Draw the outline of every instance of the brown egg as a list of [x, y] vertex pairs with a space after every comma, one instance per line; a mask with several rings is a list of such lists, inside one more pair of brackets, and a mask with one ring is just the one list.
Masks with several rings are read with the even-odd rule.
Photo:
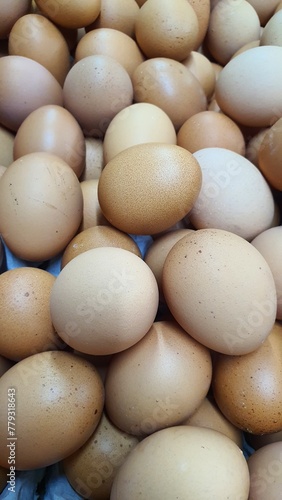
[[216, 358], [213, 375], [213, 391], [216, 402], [223, 413], [235, 426], [250, 433], [261, 434], [275, 432], [282, 430], [282, 417], [281, 413], [282, 393], [282, 325], [276, 322], [267, 338], [255, 351], [243, 356], [231, 356], [221, 355]]
[[248, 500], [250, 478], [246, 461], [240, 448], [230, 439], [223, 434], [212, 429], [202, 428], [191, 426], [177, 426], [161, 430], [145, 438], [134, 448], [118, 471], [114, 481], [111, 493], [111, 500], [130, 500], [139, 498], [170, 500], [174, 498], [189, 500], [199, 499], [204, 500], [217, 499]]
[[245, 142], [244, 137], [240, 129], [236, 123], [224, 114], [208, 110], [210, 111], [203, 111], [192, 116], [184, 122], [177, 135], [177, 144], [182, 147], [193, 153], [201, 149], [212, 147], [218, 147], [228, 149], [244, 156], [245, 152]]
[[193, 155], [184, 149], [172, 144], [149, 143], [133, 146], [123, 151], [117, 155], [105, 166], [99, 179], [98, 188], [98, 197], [101, 208], [105, 216], [112, 225], [125, 232], [133, 234], [153, 234], [165, 230], [183, 218], [191, 209], [195, 202], [201, 188], [201, 170]]
[[204, 399], [199, 407], [189, 418], [182, 422], [182, 425], [189, 425], [208, 428], [221, 432], [231, 439], [242, 449], [243, 447], [243, 437], [242, 432], [229, 421], [222, 413], [219, 409], [216, 404], [213, 400], [206, 397]]
[[282, 118], [279, 118], [266, 132], [263, 137], [259, 150], [258, 155], [258, 166], [260, 170], [267, 180], [271, 186], [280, 191], [282, 191], [281, 155], [282, 151]]
[[163, 268], [163, 291], [168, 307], [178, 323], [192, 336], [204, 345], [216, 351], [232, 355], [246, 354], [257, 349], [269, 334], [275, 321], [277, 302], [275, 284], [271, 271], [266, 261], [254, 246], [236, 234], [218, 229], [205, 229], [191, 232], [175, 244], [168, 255]]
[[150, 267], [154, 274], [158, 284], [159, 290], [162, 299], [163, 301], [162, 286], [162, 273], [165, 260], [169, 252], [176, 242], [189, 233], [192, 229], [185, 228], [182, 228], [170, 231], [169, 231], [157, 237], [152, 244], [148, 249], [145, 255], [145, 261], [149, 267]]
[[31, 5], [31, 0], [23, 0], [19, 3], [18, 0], [10, 0], [7, 2], [1, 2], [1, 16], [0, 35], [0, 39], [8, 38], [10, 32], [14, 24], [18, 19], [26, 14], [30, 11]]
[[225, 0], [218, 3], [212, 10], [210, 16], [206, 39], [205, 40], [207, 48], [217, 62], [223, 65], [227, 63], [235, 52], [241, 47], [247, 43], [256, 40], [260, 39], [260, 23], [259, 18], [254, 8], [247, 1], [243, 0], [239, 2], [231, 2]]
[[70, 111], [80, 124], [87, 136], [94, 136], [100, 138], [103, 136], [111, 120], [119, 111], [132, 103], [133, 91], [131, 80], [127, 72], [121, 64], [108, 56], [102, 55], [93, 55], [84, 58], [76, 63], [69, 72], [66, 78], [63, 89], [64, 101], [64, 106]]
[[93, 23], [100, 13], [101, 4], [101, 0], [84, 0], [82, 10], [80, 0], [60, 0], [60, 2], [56, 2], [43, 0], [34, 0], [39, 9], [53, 22], [63, 27], [76, 29], [77, 28], [81, 28]]
[[79, 178], [85, 166], [85, 161], [86, 149], [84, 136], [78, 123], [69, 111], [60, 106], [54, 105], [47, 105], [41, 107], [30, 113], [20, 126], [16, 134], [14, 142], [13, 153], [15, 160], [27, 154], [34, 152], [45, 152], [54, 154], [63, 159], [72, 169]]
[[272, 272], [274, 279], [276, 287], [277, 297], [277, 312], [276, 317], [278, 320], [282, 320], [282, 270], [281, 257], [280, 259], [282, 248], [282, 226], [276, 226], [278, 227], [273, 227], [261, 233], [251, 242], [254, 247], [260, 252], [267, 262]]
[[250, 161], [257, 167], [259, 167], [259, 163], [258, 156], [261, 145], [268, 128], [263, 128], [253, 136], [249, 139], [246, 145], [246, 158]]
[[106, 218], [105, 218], [100, 206], [98, 198], [98, 179], [89, 179], [91, 180], [82, 181], [80, 184], [81, 189], [83, 198], [83, 213], [81, 223], [79, 227], [80, 232], [85, 230], [94, 226], [106, 225], [110, 225]]
[[138, 65], [144, 61], [144, 57], [137, 44], [130, 36], [116, 29], [108, 28], [99, 28], [88, 32], [87, 34], [83, 36], [76, 47], [75, 56], [75, 60], [76, 62], [90, 55], [103, 55], [111, 57], [122, 65], [131, 77]]
[[215, 81], [216, 81], [214, 68], [208, 58], [199, 52], [192, 51], [188, 57], [182, 61], [182, 64], [193, 73], [200, 83], [206, 95], [207, 99], [210, 99], [214, 92], [215, 86]]
[[268, 0], [266, 3], [265, 0], [248, 0], [251, 5], [253, 6], [257, 13], [260, 19], [261, 25], [264, 26], [274, 13], [275, 9], [277, 8], [279, 4], [279, 0]]
[[[156, 57], [145, 61], [136, 68], [132, 76], [134, 95], [134, 102], [145, 102], [153, 104], [162, 109], [169, 116], [177, 131], [181, 126], [185, 120], [197, 113], [206, 109], [207, 105], [206, 97], [202, 87], [199, 81], [190, 70], [184, 67], [183, 64], [172, 59], [161, 57]], [[182, 96], [180, 100], [178, 96]]]
[[[70, 67], [70, 55], [67, 43], [64, 37], [56, 26], [44, 16], [37, 14], [27, 14], [19, 19], [13, 26], [9, 36], [9, 54], [12, 55], [24, 56], [34, 60], [46, 67], [50, 72], [58, 81], [62, 86]], [[48, 45], [48, 50], [45, 49]]]
[[0, 128], [0, 164], [3, 166], [8, 167], [13, 161], [13, 150], [14, 138], [14, 134], [1, 125]]
[[198, 49], [204, 40], [205, 37], [207, 32], [210, 16], [210, 0], [188, 0], [190, 4], [193, 8], [197, 16], [198, 22], [198, 34], [197, 41], [195, 44], [195, 48]]
[[0, 184], [0, 231], [6, 244], [13, 253], [20, 258], [30, 261], [40, 261], [49, 259], [55, 256], [64, 249], [77, 231], [82, 218], [83, 200], [81, 189], [77, 177], [70, 167], [60, 158], [48, 153], [42, 152], [26, 155], [13, 162], [2, 176]]
[[85, 140], [86, 151], [85, 162], [85, 167], [80, 177], [80, 181], [82, 181], [94, 179], [98, 179], [104, 166], [103, 143], [102, 139], [97, 139], [90, 137], [86, 137]]
[[57, 336], [51, 320], [49, 305], [51, 290], [55, 280], [54, 276], [45, 270], [29, 267], [22, 267], [9, 270], [4, 273], [0, 276], [0, 328], [1, 332], [0, 345], [0, 354], [8, 358], [17, 361], [39, 352], [55, 350], [65, 346]]
[[87, 30], [91, 29], [102, 28], [112, 28], [124, 33], [134, 38], [135, 28], [135, 22], [139, 9], [138, 3], [134, 0], [117, 0], [113, 3], [112, 0], [101, 0], [101, 9], [99, 15], [93, 24], [87, 27]]
[[[32, 355], [17, 363], [0, 378], [0, 392], [2, 404], [0, 411], [0, 466], [8, 467], [9, 455], [13, 450], [16, 454], [16, 470], [30, 470], [44, 467], [57, 462], [72, 454], [86, 442], [94, 431], [98, 424], [103, 410], [104, 398], [104, 391], [102, 382], [94, 366], [85, 360], [71, 353], [56, 351], [51, 351]], [[7, 427], [7, 414], [8, 402], [15, 405], [16, 421], [14, 434], [9, 434]], [[7, 437], [12, 437], [9, 448], [7, 444]], [[15, 443], [15, 434], [17, 439]]]
[[140, 251], [137, 245], [130, 236], [112, 227], [98, 225], [84, 230], [76, 235], [70, 242], [63, 253], [61, 264], [62, 268], [75, 257], [88, 250], [99, 247], [114, 247], [123, 248], [141, 257]]
[[158, 303], [158, 287], [152, 271], [142, 259], [130, 251], [115, 247], [101, 247], [86, 251], [72, 259], [62, 270], [56, 280], [51, 293], [51, 317], [56, 330], [62, 339], [73, 348], [85, 353], [99, 355], [108, 355], [128, 348], [141, 339], [147, 332], [151, 326], [157, 313]]
[[172, 144], [176, 144], [176, 132], [173, 124], [171, 120], [165, 112], [157, 106], [149, 103], [136, 103], [127, 107], [117, 114], [110, 123], [104, 138], [103, 147], [105, 164], [114, 158], [120, 152], [132, 146], [143, 143], [155, 142]]
[[282, 473], [282, 442], [277, 442], [265, 446], [251, 455], [248, 460], [248, 464], [250, 476], [250, 491], [249, 500], [275, 500], [279, 499], [281, 495]]
[[137, 344], [113, 357], [109, 366], [105, 383], [106, 398], [105, 402], [107, 413], [110, 419], [117, 427], [130, 434], [141, 436], [153, 433], [160, 429], [179, 424], [193, 413], [205, 397], [210, 387], [212, 371], [210, 354], [208, 350], [189, 336], [176, 322], [159, 321], [154, 323], [148, 333]]
[[191, 51], [195, 49], [198, 43], [199, 25], [197, 16], [194, 9], [187, 0], [174, 0], [173, 4], [168, 0], [147, 0], [140, 9], [136, 18], [135, 31], [136, 40], [140, 48], [148, 58], [159, 57], [166, 57], [180, 61], [186, 58]]
[[118, 470], [125, 460], [128, 455], [137, 444], [139, 439], [121, 431], [113, 425], [104, 412], [98, 426], [88, 441], [76, 452], [63, 461], [63, 469], [68, 480], [76, 492], [86, 498], [94, 500], [109, 500], [112, 484]]
[[63, 94], [61, 86], [52, 74], [41, 64], [26, 57], [13, 55], [0, 58], [0, 93], [2, 97], [0, 105], [0, 123], [11, 130], [16, 131], [27, 116], [33, 111], [41, 106], [48, 104], [53, 104], [62, 105], [63, 101]]
[[8, 370], [12, 367], [14, 363], [9, 359], [6, 358], [1, 355], [0, 356], [0, 377]]
[[[260, 46], [248, 50], [240, 54], [227, 63], [220, 73], [216, 84], [215, 97], [221, 110], [239, 124], [250, 127], [267, 127], [271, 125], [281, 117], [282, 111], [282, 98], [280, 90], [282, 83], [282, 47], [274, 46]], [[234, 76], [240, 74], [240, 79]], [[273, 70], [274, 66], [276, 70], [274, 74]]]
[[250, 241], [261, 232], [271, 227], [275, 213], [275, 206], [272, 191], [260, 171], [248, 160], [243, 156], [228, 149], [208, 147], [193, 153], [200, 166], [202, 174], [202, 186], [198, 197], [189, 215], [189, 219], [196, 229], [215, 228], [230, 231]]

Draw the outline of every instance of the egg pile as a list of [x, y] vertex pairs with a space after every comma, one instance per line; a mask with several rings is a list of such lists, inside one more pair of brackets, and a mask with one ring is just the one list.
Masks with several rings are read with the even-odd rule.
[[211, 500], [280, 500], [282, 479], [282, 217], [282, 2], [275, 0], [86, 0], [82, 3], [77, 0], [5, 0], [1, 2], [0, 37], [0, 493], [5, 499], [18, 492], [27, 471], [33, 473], [34, 484], [25, 497], [109, 500]]

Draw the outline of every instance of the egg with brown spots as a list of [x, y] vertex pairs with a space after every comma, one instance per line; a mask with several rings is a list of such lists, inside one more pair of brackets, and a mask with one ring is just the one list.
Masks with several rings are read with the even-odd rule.
[[104, 400], [104, 388], [100, 377], [94, 365], [78, 356], [67, 352], [52, 351], [32, 355], [20, 361], [4, 374], [0, 380], [0, 396], [2, 403], [0, 411], [0, 466], [8, 467], [9, 448], [7, 446], [7, 416], [8, 394], [16, 400], [16, 466], [17, 470], [30, 470], [44, 467], [57, 462], [72, 454], [87, 441], [96, 428], [102, 415]]

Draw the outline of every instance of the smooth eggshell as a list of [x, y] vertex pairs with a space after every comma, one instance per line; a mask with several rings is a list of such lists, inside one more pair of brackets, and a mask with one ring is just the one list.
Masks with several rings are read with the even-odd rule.
[[76, 452], [63, 461], [63, 468], [68, 480], [76, 492], [84, 497], [94, 500], [109, 500], [111, 489], [114, 478], [118, 470], [128, 455], [134, 448], [138, 442], [137, 438], [121, 431], [113, 425], [104, 412], [98, 426], [88, 441]]
[[36, 61], [23, 56], [10, 55], [0, 58], [0, 123], [9, 129], [16, 131], [27, 116], [33, 111], [43, 105], [52, 104], [63, 105], [63, 93], [62, 88], [56, 79], [46, 68]]
[[207, 105], [206, 97], [203, 89], [198, 79], [194, 76], [192, 72], [181, 63], [172, 59], [159, 57], [146, 60], [139, 65], [135, 70], [132, 76], [134, 95], [134, 102], [148, 102], [157, 106], [162, 109], [169, 116], [177, 131], [185, 120], [197, 113], [206, 109]]
[[[282, 95], [280, 91], [282, 84], [282, 47], [274, 46], [260, 46], [248, 50], [242, 53], [227, 63], [220, 73], [216, 85], [215, 96], [219, 106], [225, 114], [229, 115], [234, 120], [240, 124], [252, 127], [266, 127], [271, 125], [281, 117], [282, 111]], [[240, 78], [234, 77], [240, 73]]]
[[62, 270], [55, 281], [51, 294], [51, 317], [56, 330], [62, 339], [73, 348], [85, 353], [100, 355], [113, 354], [129, 347], [140, 340], [147, 333], [155, 318], [158, 306], [158, 288], [154, 275], [147, 265], [141, 258], [129, 251], [122, 248], [112, 247], [102, 247], [89, 250], [75, 257]]
[[176, 132], [173, 123], [166, 113], [156, 105], [148, 103], [135, 103], [119, 112], [111, 121], [106, 131], [103, 143], [104, 159], [106, 165], [112, 158], [125, 149], [135, 145], [143, 143], [156, 142], [172, 144], [176, 144]]
[[0, 378], [0, 393], [2, 403], [0, 411], [0, 465], [8, 468], [9, 449], [7, 445], [7, 410], [9, 390], [11, 400], [15, 399], [16, 409], [16, 470], [30, 470], [44, 467], [57, 462], [73, 453], [87, 441], [98, 425], [103, 410], [104, 398], [104, 390], [102, 382], [95, 367], [89, 362], [71, 353], [55, 351], [51, 351], [32, 355], [17, 363]]
[[197, 16], [198, 22], [198, 34], [197, 39], [195, 43], [195, 48], [198, 49], [201, 45], [206, 35], [208, 27], [210, 16], [210, 0], [188, 0], [190, 4], [193, 8]]
[[11, 251], [21, 259], [38, 262], [52, 258], [62, 251], [76, 233], [82, 218], [83, 200], [81, 188], [77, 177], [71, 168], [59, 156], [42, 152], [40, 153], [31, 153], [20, 158], [11, 164], [1, 178], [0, 187], [0, 231], [5, 242]]
[[165, 262], [163, 272], [163, 291], [168, 306], [171, 312], [180, 325], [192, 336], [200, 342], [213, 350], [227, 354], [241, 355], [256, 350], [269, 334], [275, 321], [277, 302], [275, 285], [273, 276], [267, 262], [253, 245], [234, 233], [218, 229], [203, 229], [190, 233], [175, 244], [169, 253]]
[[282, 12], [280, 11], [279, 11], [273, 15], [268, 22], [265, 27], [262, 34], [260, 41], [260, 45], [271, 45], [282, 46], [282, 38], [281, 34], [282, 28]]
[[248, 464], [250, 476], [250, 491], [249, 500], [276, 500], [281, 496], [282, 473], [282, 442], [277, 442], [265, 446], [251, 455], [251, 456], [248, 460]]
[[123, 151], [117, 155], [105, 166], [99, 179], [98, 190], [98, 198], [102, 211], [111, 224], [119, 229], [131, 234], [154, 234], [165, 230], [183, 218], [190, 211], [196, 200], [201, 186], [201, 171], [197, 161], [191, 153], [176, 145], [155, 143], [149, 143], [133, 146]]
[[179, 424], [191, 415], [201, 403], [210, 388], [212, 372], [211, 358], [208, 350], [189, 336], [176, 322], [157, 321], [152, 326], [148, 333], [136, 344], [127, 350], [115, 355], [110, 362], [105, 383], [106, 398], [105, 403], [108, 416], [115, 425], [124, 431], [137, 436], [144, 436], [166, 427]]
[[110, 122], [116, 114], [124, 108], [132, 103], [133, 95], [133, 87], [128, 73], [120, 63], [108, 56], [102, 55], [91, 55], [82, 59], [74, 64], [68, 74], [64, 82], [63, 93], [64, 105], [73, 115], [78, 121], [86, 135], [101, 138], [104, 134]]
[[265, 341], [255, 351], [243, 356], [234, 356], [218, 355], [213, 368], [213, 393], [218, 406], [227, 418], [236, 426], [247, 432], [260, 434], [282, 431], [282, 416], [281, 412], [282, 398], [282, 325], [276, 322]]
[[182, 64], [193, 73], [200, 83], [206, 95], [207, 99], [210, 99], [214, 92], [216, 78], [215, 77], [215, 73], [212, 64], [207, 57], [199, 52], [192, 51], [188, 57], [182, 61]]
[[45, 270], [29, 267], [22, 267], [8, 270], [0, 276], [0, 328], [1, 332], [0, 347], [0, 354], [8, 358], [17, 361], [33, 354], [49, 350], [56, 350], [64, 345], [57, 336], [51, 320], [49, 303], [50, 299], [51, 289], [55, 281], [55, 277]]
[[8, 38], [8, 36], [14, 24], [19, 18], [28, 13], [31, 7], [31, 0], [21, 0], [21, 3], [17, 0], [11, 0], [7, 1], [1, 2], [1, 18], [0, 35], [0, 39]]
[[63, 0], [57, 1], [35, 0], [36, 4], [41, 11], [56, 24], [63, 27], [75, 29], [84, 27], [94, 22], [100, 13], [101, 5], [101, 0], [84, 0], [82, 9], [80, 0]]
[[248, 0], [251, 5], [253, 6], [257, 13], [260, 19], [261, 25], [264, 26], [267, 22], [273, 15], [275, 11], [275, 10], [279, 4], [279, 0], [268, 0], [267, 2], [264, 0]]
[[89, 228], [99, 225], [110, 225], [106, 218], [104, 216], [101, 209], [98, 198], [98, 179], [91, 179], [80, 182], [83, 199], [83, 213], [81, 223], [79, 227], [79, 232], [83, 231]]
[[139, 7], [138, 3], [134, 0], [117, 0], [113, 3], [112, 0], [101, 0], [101, 8], [100, 13], [94, 23], [87, 27], [87, 29], [106, 28], [110, 28], [118, 30], [134, 38], [135, 27], [135, 23], [137, 15], [139, 11]]
[[202, 186], [198, 197], [189, 215], [189, 219], [197, 229], [214, 228], [230, 231], [248, 240], [252, 239], [263, 231], [271, 227], [275, 211], [273, 195], [269, 186], [262, 174], [252, 163], [243, 156], [224, 148], [213, 148], [209, 147], [195, 152], [194, 156], [200, 165], [202, 173]]
[[152, 498], [159, 500], [170, 500], [174, 498], [189, 500], [199, 499], [204, 500], [229, 498], [231, 500], [248, 499], [250, 481], [247, 463], [240, 448], [230, 439], [221, 433], [211, 429], [188, 426], [178, 426], [161, 430], [145, 438], [135, 447], [119, 470], [113, 484], [111, 495], [111, 500], [131, 500], [139, 496], [147, 499]]
[[14, 160], [24, 155], [34, 152], [46, 152], [57, 155], [61, 158], [71, 167], [79, 178], [85, 166], [86, 149], [84, 136], [78, 123], [69, 111], [60, 106], [52, 105], [47, 105], [39, 108], [28, 115], [19, 128], [15, 137], [13, 151]]
[[282, 150], [282, 118], [280, 118], [265, 132], [258, 151], [258, 167], [269, 183], [274, 188], [282, 192], [282, 162], [281, 158]]

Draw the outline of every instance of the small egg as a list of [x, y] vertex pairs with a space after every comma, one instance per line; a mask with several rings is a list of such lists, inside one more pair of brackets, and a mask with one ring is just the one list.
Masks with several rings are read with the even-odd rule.
[[136, 343], [147, 333], [155, 318], [158, 306], [158, 288], [154, 275], [147, 265], [141, 258], [130, 251], [115, 247], [102, 247], [89, 250], [80, 254], [73, 259], [62, 269], [53, 286], [50, 303], [52, 320], [57, 332], [64, 341], [73, 348], [88, 354], [106, 355], [121, 351], [128, 348]]
[[104, 134], [110, 122], [116, 114], [124, 108], [132, 103], [133, 95], [133, 87], [128, 73], [120, 63], [108, 56], [102, 55], [92, 55], [84, 58], [73, 65], [65, 80], [63, 90], [64, 105], [73, 115], [77, 120], [86, 135], [101, 138]]
[[189, 336], [177, 323], [166, 321], [156, 321], [148, 332], [139, 342], [128, 349], [115, 355], [110, 362], [105, 383], [106, 398], [105, 402], [107, 414], [112, 422], [120, 429], [133, 435], [144, 436], [155, 432], [160, 429], [179, 424], [191, 415], [201, 403], [210, 388], [212, 372], [211, 358], [208, 350]]
[[23, 0], [19, 3], [18, 0], [11, 0], [7, 1], [1, 2], [1, 16], [0, 35], [0, 39], [8, 38], [10, 32], [14, 24], [17, 20], [23, 16], [28, 13], [31, 7], [31, 0]]
[[180, 61], [186, 58], [192, 50], [196, 48], [198, 42], [199, 26], [198, 19], [194, 9], [187, 0], [174, 0], [173, 4], [168, 0], [147, 0], [140, 9], [136, 18], [135, 31], [136, 40], [140, 48], [148, 58], [159, 57], [166, 57]]
[[15, 137], [13, 149], [13, 155], [15, 160], [27, 154], [35, 152], [44, 152], [54, 154], [63, 159], [72, 169], [79, 178], [85, 166], [85, 161], [86, 149], [84, 135], [78, 123], [69, 111], [60, 106], [54, 105], [47, 105], [41, 107], [30, 113], [20, 126]]
[[46, 68], [36, 61], [23, 56], [10, 55], [5, 57], [0, 58], [0, 123], [4, 126], [13, 131], [17, 130], [25, 118], [33, 111], [43, 105], [52, 104], [63, 105], [63, 93], [62, 88], [56, 79]]
[[218, 147], [228, 149], [244, 156], [245, 152], [245, 141], [242, 132], [236, 123], [224, 114], [209, 110], [195, 114], [185, 121], [177, 134], [177, 144], [182, 147], [193, 153], [199, 150], [210, 147]]
[[94, 179], [98, 179], [104, 166], [103, 144], [103, 140], [90, 137], [86, 137], [85, 140], [86, 152], [85, 163], [85, 167], [80, 177], [80, 181], [82, 181]]
[[[206, 109], [207, 105], [206, 97], [202, 87], [198, 79], [194, 76], [192, 72], [181, 63], [172, 59], [166, 58], [152, 58], [141, 63], [135, 70], [132, 76], [134, 95], [134, 102], [145, 102], [153, 104], [162, 109], [169, 117], [174, 125], [177, 131], [187, 119], [197, 113]], [[182, 98], [178, 99], [181, 94]]]
[[173, 123], [169, 117], [162, 109], [155, 105], [150, 103], [135, 103], [119, 112], [111, 121], [106, 131], [103, 143], [103, 147], [105, 164], [114, 158], [120, 152], [132, 146], [143, 143], [155, 142], [172, 144], [176, 144], [176, 132]]
[[258, 166], [260, 170], [267, 180], [272, 187], [282, 192], [282, 171], [281, 167], [282, 163], [281, 161], [282, 145], [281, 141], [282, 133], [282, 118], [279, 118], [266, 132], [263, 137], [258, 153]]
[[113, 3], [112, 0], [101, 0], [101, 8], [100, 13], [96, 20], [90, 26], [86, 27], [87, 31], [90, 29], [105, 28], [110, 28], [118, 30], [134, 38], [135, 28], [135, 23], [137, 15], [139, 11], [139, 7], [138, 3], [134, 0], [117, 0]]
[[[282, 324], [275, 323], [267, 338], [255, 351], [239, 356], [217, 355], [213, 370], [213, 393], [217, 404], [225, 416], [237, 427], [250, 433], [261, 434], [276, 432], [282, 430], [282, 417], [281, 413], [282, 395]], [[268, 314], [268, 306], [264, 303], [261, 316]]]
[[205, 93], [208, 100], [210, 99], [214, 92], [215, 86], [215, 81], [216, 81], [214, 68], [208, 58], [199, 52], [192, 51], [188, 57], [182, 61], [182, 64], [191, 71], [200, 83]]
[[76, 492], [85, 498], [99, 500], [109, 500], [111, 489], [114, 478], [118, 470], [128, 455], [139, 442], [137, 438], [121, 431], [113, 425], [104, 412], [98, 426], [88, 441], [76, 452], [63, 461], [63, 469], [69, 482]]
[[278, 442], [267, 445], [256, 451], [248, 458], [248, 465], [250, 476], [250, 491], [249, 500], [276, 500], [281, 496], [282, 473], [282, 442]]
[[81, 223], [79, 227], [80, 232], [92, 227], [100, 225], [110, 225], [108, 221], [105, 217], [101, 209], [98, 198], [98, 179], [92, 179], [80, 182], [81, 189], [83, 198], [83, 211]]
[[15, 138], [14, 133], [8, 130], [4, 127], [0, 125], [0, 164], [3, 166], [8, 167], [13, 161], [13, 156], [14, 136]]
[[132, 252], [140, 257], [141, 255], [139, 248], [132, 238], [128, 235], [112, 227], [97, 225], [86, 229], [77, 234], [70, 242], [66, 248], [62, 256], [61, 266], [62, 268], [69, 262], [78, 255], [93, 248], [110, 246], [122, 248]]
[[217, 229], [204, 229], [191, 232], [176, 243], [167, 256], [163, 270], [163, 290], [166, 302], [176, 321], [194, 338], [211, 349], [226, 354], [241, 355], [256, 350], [269, 334], [275, 321], [277, 304], [276, 290], [273, 276], [268, 264], [256, 248], [244, 239], [233, 233]]
[[109, 222], [114, 226], [127, 233], [148, 235], [158, 233], [167, 229], [180, 220], [191, 210], [199, 194], [201, 183], [201, 170], [197, 161], [188, 151], [176, 145], [156, 143], [137, 144], [121, 152], [106, 164], [99, 179], [98, 188], [98, 198], [102, 211]]
[[54, 257], [65, 248], [76, 232], [81, 221], [83, 206], [83, 199], [79, 181], [71, 168], [60, 157], [44, 152], [26, 155], [13, 162], [2, 176], [0, 184], [0, 231], [4, 241], [12, 252], [18, 257], [25, 260], [39, 262]]
[[84, 27], [94, 22], [100, 13], [101, 5], [101, 0], [84, 0], [83, 7], [82, 10], [80, 0], [61, 0], [57, 2], [42, 0], [35, 0], [37, 7], [52, 21], [62, 27], [75, 29]]

